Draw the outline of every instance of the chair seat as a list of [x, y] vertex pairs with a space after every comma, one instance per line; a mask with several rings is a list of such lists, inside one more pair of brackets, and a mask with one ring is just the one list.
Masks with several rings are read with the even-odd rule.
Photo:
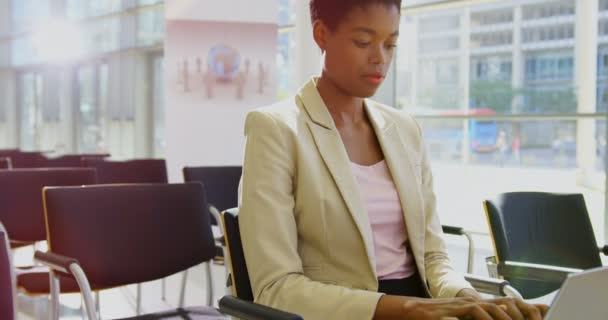
[[224, 320], [228, 319], [228, 318], [215, 309], [210, 307], [192, 307], [188, 308], [182, 308], [143, 315], [138, 316], [134, 317], [124, 318], [118, 320], [187, 320]]
[[[16, 269], [17, 281], [17, 287], [29, 295], [48, 295], [50, 291], [50, 285], [48, 269], [44, 267], [35, 267], [28, 269]], [[77, 282], [73, 279], [66, 277], [60, 277], [60, 289], [62, 293], [76, 293], [80, 292]]]

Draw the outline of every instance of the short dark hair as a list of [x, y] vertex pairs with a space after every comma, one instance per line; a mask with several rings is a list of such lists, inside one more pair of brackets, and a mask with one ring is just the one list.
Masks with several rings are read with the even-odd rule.
[[378, 3], [388, 5], [386, 6], [395, 5], [400, 11], [401, 7], [401, 0], [310, 0], [309, 4], [311, 17], [312, 22], [319, 20], [323, 21], [331, 30], [335, 30], [349, 12], [352, 9], [356, 7], [364, 7], [368, 5]]

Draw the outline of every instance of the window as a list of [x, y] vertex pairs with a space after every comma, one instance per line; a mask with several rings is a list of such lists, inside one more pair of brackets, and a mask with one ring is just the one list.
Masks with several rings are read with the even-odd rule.
[[[596, 208], [591, 220], [603, 227], [605, 193], [596, 191], [606, 183], [601, 172], [605, 171], [605, 116], [595, 114], [592, 119], [578, 117], [577, 83], [575, 77], [575, 41], [564, 41], [574, 39], [574, 16], [576, 4], [573, 0], [522, 2], [522, 24], [513, 20], [518, 1], [502, 1], [469, 6], [471, 31], [461, 28], [444, 29], [440, 21], [448, 16], [459, 17], [461, 21], [468, 14], [463, 7], [454, 6], [445, 12], [441, 6], [410, 13], [403, 11], [401, 30], [420, 30], [401, 33], [396, 60], [396, 105], [416, 115], [422, 126], [434, 173], [439, 212], [443, 223], [452, 223], [482, 232], [487, 232], [480, 200], [506, 191], [535, 190], [584, 193], [591, 213]], [[608, 49], [599, 50], [598, 83], [598, 110], [606, 110], [608, 81]], [[576, 173], [581, 171], [583, 165], [589, 173], [590, 184], [578, 184]], [[457, 41], [452, 48], [449, 41], [469, 36], [470, 48]], [[605, 231], [598, 227], [595, 234], [602, 240]], [[523, 34], [519, 44], [513, 35], [519, 31]], [[494, 189], [487, 184], [487, 176], [492, 176]], [[465, 181], [468, 187], [462, 191], [460, 181]], [[537, 120], [539, 114], [547, 116], [547, 120]], [[600, 39], [601, 49], [607, 45]], [[592, 127], [593, 132], [580, 129]], [[492, 251], [488, 237], [487, 248]], [[512, 26], [500, 26], [511, 22]]]
[[40, 150], [40, 135], [42, 116], [43, 90], [43, 78], [41, 73], [24, 73], [18, 76], [19, 80], [18, 86], [20, 107], [19, 110], [21, 122], [20, 123], [20, 147], [25, 150]]
[[82, 19], [105, 15], [107, 14], [119, 12], [121, 9], [121, 0], [106, 0], [102, 1], [94, 0], [66, 0], [65, 4], [66, 6], [66, 16], [70, 19]]
[[139, 12], [137, 17], [138, 21], [138, 28], [137, 32], [138, 44], [141, 46], [146, 46], [161, 45], [163, 41], [165, 31], [164, 12], [163, 8], [156, 8], [151, 10], [146, 10]]

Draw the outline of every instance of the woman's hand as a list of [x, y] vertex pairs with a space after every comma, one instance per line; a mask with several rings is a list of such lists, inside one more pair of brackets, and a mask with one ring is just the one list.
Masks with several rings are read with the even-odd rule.
[[538, 306], [529, 305], [521, 300], [510, 298], [504, 298], [484, 300], [470, 297], [464, 298], [440, 299], [427, 299], [408, 297], [391, 296], [387, 295], [380, 298], [377, 308], [374, 320], [444, 320], [458, 318], [456, 319], [477, 320], [541, 320], [548, 308], [542, 305]]

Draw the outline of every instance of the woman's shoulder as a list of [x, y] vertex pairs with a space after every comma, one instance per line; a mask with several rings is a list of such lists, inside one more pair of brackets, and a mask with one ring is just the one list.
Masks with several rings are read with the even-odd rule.
[[300, 114], [300, 109], [297, 102], [296, 97], [292, 97], [273, 104], [256, 108], [248, 112], [246, 121], [246, 125], [256, 125], [265, 122], [271, 122], [280, 127], [291, 127], [295, 125]]

